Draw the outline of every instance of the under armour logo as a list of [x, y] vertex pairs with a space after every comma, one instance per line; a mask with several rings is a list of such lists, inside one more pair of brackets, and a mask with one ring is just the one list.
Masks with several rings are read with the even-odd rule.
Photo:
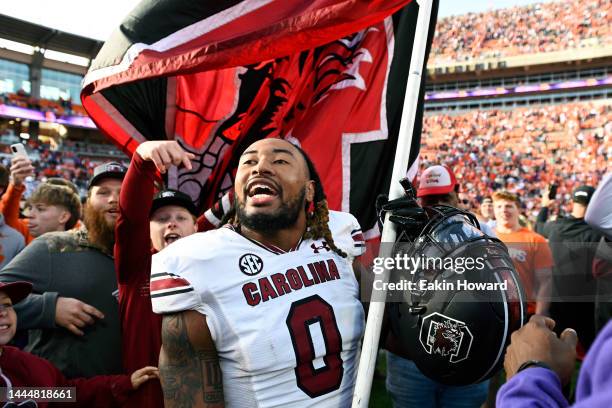
[[316, 243], [312, 243], [311, 246], [311, 247], [316, 255], [317, 254], [319, 253], [319, 250], [323, 250], [324, 249], [329, 252], [331, 249], [328, 245], [326, 241], [322, 241], [322, 245], [321, 246], [317, 246]]

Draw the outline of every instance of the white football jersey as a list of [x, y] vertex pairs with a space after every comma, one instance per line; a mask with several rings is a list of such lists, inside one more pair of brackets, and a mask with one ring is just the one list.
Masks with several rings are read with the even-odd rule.
[[154, 312], [162, 314], [195, 309], [205, 315], [219, 356], [226, 404], [231, 407], [341, 407], [350, 405], [355, 380], [360, 341], [364, 330], [364, 313], [359, 297], [359, 290], [351, 261], [365, 251], [365, 243], [357, 220], [351, 214], [330, 211], [329, 225], [335, 244], [350, 256], [344, 258], [333, 252], [324, 240], [304, 240], [289, 252], [248, 239], [229, 227], [189, 236], [174, 243], [153, 257], [151, 281], [151, 296]]

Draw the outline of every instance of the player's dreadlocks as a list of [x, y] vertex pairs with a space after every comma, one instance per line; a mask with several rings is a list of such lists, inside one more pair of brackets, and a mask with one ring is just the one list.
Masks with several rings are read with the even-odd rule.
[[[314, 181], [315, 192], [313, 202], [311, 207], [312, 211], [308, 211], [310, 206], [307, 202], [306, 212], [307, 216], [306, 231], [303, 236], [304, 239], [324, 239], [330, 248], [335, 252], [342, 257], [347, 257], [347, 254], [335, 245], [329, 226], [329, 210], [325, 194], [322, 183], [313, 163], [307, 154], [298, 145], [293, 146], [299, 151], [306, 162], [310, 179]], [[223, 217], [222, 224], [230, 223], [235, 227], [239, 228], [239, 223], [234, 205], [232, 209]]]
[[300, 147], [295, 145], [296, 149], [301, 153], [307, 165], [310, 179], [314, 181], [315, 191], [313, 202], [313, 211], [309, 212], [307, 207], [307, 227], [304, 235], [304, 239], [324, 239], [332, 250], [342, 257], [347, 257], [347, 254], [335, 245], [329, 226], [329, 210], [325, 194], [322, 183], [314, 165], [309, 157]]

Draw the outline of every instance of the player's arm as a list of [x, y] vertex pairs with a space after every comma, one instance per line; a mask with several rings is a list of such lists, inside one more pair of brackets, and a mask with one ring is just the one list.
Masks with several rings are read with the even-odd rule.
[[[363, 300], [368, 299], [372, 296], [372, 289], [371, 287], [374, 276], [367, 276], [372, 272], [367, 268], [365, 267], [361, 261], [361, 256], [354, 259], [352, 264], [354, 272], [360, 288], [360, 293], [362, 297], [362, 305], [364, 309], [365, 315], [367, 317], [369, 310], [369, 302]], [[386, 340], [390, 333], [389, 315], [386, 308], [385, 310], [381, 330], [379, 348], [386, 347]], [[402, 350], [396, 350], [398, 355], [405, 352]], [[369, 285], [365, 289], [362, 285]], [[400, 348], [399, 343], [398, 344], [397, 348]]]
[[552, 268], [540, 268], [535, 271], [536, 287], [536, 314], [544, 315], [548, 315], [549, 306], [552, 289]]
[[164, 407], [169, 408], [187, 408], [224, 407], [224, 401], [221, 371], [217, 352], [205, 316], [195, 311], [186, 311], [173, 314], [164, 315], [162, 323], [162, 345], [159, 362], [160, 378], [164, 396]]
[[357, 257], [353, 259], [352, 265], [355, 276], [357, 281], [361, 288], [362, 281], [362, 277], [364, 277], [367, 272], [367, 270], [360, 260], [360, 257]]
[[369, 302], [364, 302], [364, 297], [369, 299], [368, 294], [370, 294], [371, 290], [369, 287], [365, 288], [361, 285], [371, 285], [371, 279], [368, 279], [368, 272], [367, 268], [363, 265], [361, 261], [361, 257], [357, 257], [353, 259], [352, 266], [359, 288], [360, 296], [362, 297], [361, 301], [366, 315], [366, 317], [369, 309]]

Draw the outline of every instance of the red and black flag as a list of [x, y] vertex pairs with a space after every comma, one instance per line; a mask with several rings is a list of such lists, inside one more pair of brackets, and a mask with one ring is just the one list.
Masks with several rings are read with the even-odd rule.
[[[239, 155], [253, 141], [266, 137], [282, 137], [299, 144], [312, 158], [322, 178], [330, 208], [351, 212], [359, 219], [368, 240], [377, 235], [374, 202], [378, 193], [388, 191], [400, 123], [418, 10], [417, 1], [403, 0], [246, 0], [239, 1], [145, 0], [133, 10], [105, 44], [85, 77], [82, 98], [83, 104], [98, 127], [130, 156], [141, 141], [172, 139], [197, 156], [193, 170], [178, 169], [168, 174], [167, 184], [190, 194], [201, 209], [205, 209], [231, 188]], [[416, 161], [420, 139], [424, 78], [421, 87], [410, 164]], [[436, 1], [429, 36], [430, 45], [435, 23]]]

